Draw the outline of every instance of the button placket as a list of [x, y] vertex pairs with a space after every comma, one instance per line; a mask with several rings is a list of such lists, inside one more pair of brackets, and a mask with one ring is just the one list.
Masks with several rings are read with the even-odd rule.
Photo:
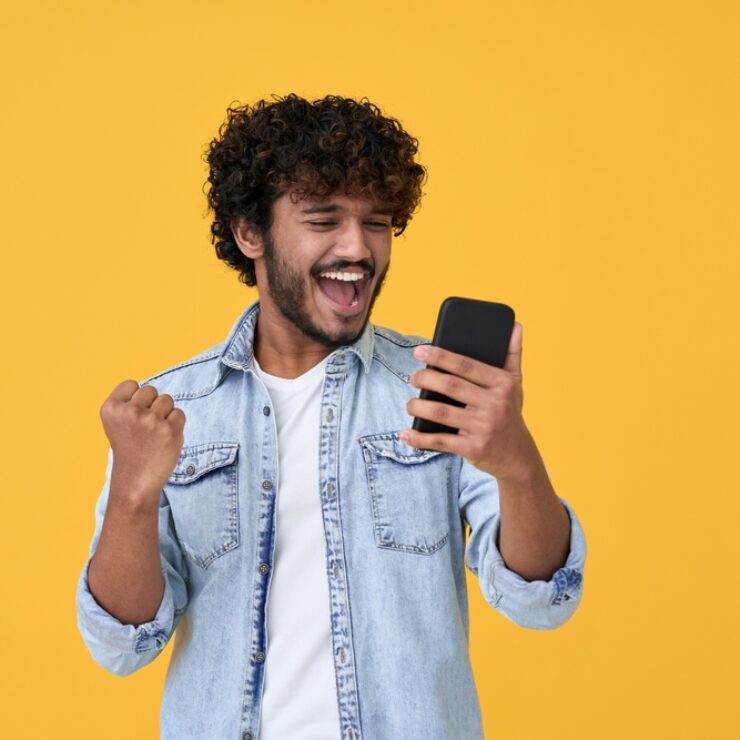
[[346, 355], [340, 352], [328, 366], [321, 400], [323, 412], [320, 433], [320, 492], [327, 550], [327, 572], [331, 603], [338, 613], [331, 623], [335, 674], [339, 689], [340, 721], [344, 729], [342, 739], [349, 737], [346, 730], [352, 728], [354, 738], [358, 738], [359, 707], [354, 662], [352, 658], [352, 627], [349, 615], [349, 603], [347, 587], [340, 563], [344, 563], [344, 544], [339, 503], [340, 493], [338, 476], [339, 464], [339, 421], [341, 414], [340, 405], [343, 385], [346, 381]]

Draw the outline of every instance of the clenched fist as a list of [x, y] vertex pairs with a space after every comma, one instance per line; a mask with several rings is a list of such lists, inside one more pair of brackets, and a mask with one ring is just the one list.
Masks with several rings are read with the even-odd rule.
[[174, 406], [173, 398], [167, 394], [158, 395], [156, 388], [149, 385], [139, 386], [135, 380], [125, 380], [116, 386], [100, 408], [100, 416], [113, 453], [114, 460], [112, 476], [116, 477], [116, 490], [126, 491], [127, 496], [151, 503], [158, 502], [161, 490], [174, 469], [184, 442], [183, 430], [186, 418], [182, 410]]

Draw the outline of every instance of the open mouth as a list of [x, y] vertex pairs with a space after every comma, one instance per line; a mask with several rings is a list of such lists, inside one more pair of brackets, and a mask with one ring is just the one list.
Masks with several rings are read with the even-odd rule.
[[366, 286], [369, 281], [368, 273], [355, 271], [326, 271], [316, 276], [316, 281], [324, 295], [343, 312], [355, 313], [361, 310], [365, 293]]

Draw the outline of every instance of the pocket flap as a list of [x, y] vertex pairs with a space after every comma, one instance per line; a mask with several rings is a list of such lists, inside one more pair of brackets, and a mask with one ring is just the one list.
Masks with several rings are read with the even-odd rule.
[[388, 458], [403, 464], [415, 464], [425, 462], [432, 458], [446, 453], [435, 450], [428, 450], [416, 448], [401, 441], [398, 432], [379, 434], [363, 437], [359, 440], [365, 455], [373, 453], [378, 456]]
[[234, 463], [239, 445], [239, 442], [215, 442], [183, 447], [176, 465], [168, 480], [174, 484], [186, 484], [192, 482], [211, 470]]

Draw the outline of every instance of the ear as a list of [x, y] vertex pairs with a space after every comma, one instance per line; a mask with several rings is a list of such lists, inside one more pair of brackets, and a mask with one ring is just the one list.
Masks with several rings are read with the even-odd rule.
[[242, 216], [231, 218], [230, 226], [237, 245], [242, 253], [249, 258], [254, 259], [261, 257], [264, 253], [263, 240], [253, 225], [246, 221]]

